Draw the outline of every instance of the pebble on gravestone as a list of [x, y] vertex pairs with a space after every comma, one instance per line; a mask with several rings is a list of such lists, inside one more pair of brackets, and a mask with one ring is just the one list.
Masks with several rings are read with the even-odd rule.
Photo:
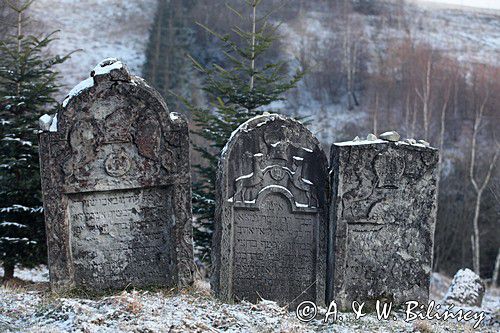
[[485, 291], [485, 285], [479, 276], [470, 269], [466, 268], [460, 270], [456, 273], [444, 298], [445, 303], [481, 307], [481, 306]]
[[377, 137], [373, 134], [371, 133], [367, 135], [367, 140], [369, 141], [373, 141], [377, 140]]
[[105, 59], [94, 68], [90, 77], [73, 88], [64, 101], [62, 109], [52, 118], [46, 115], [41, 117], [40, 149], [42, 186], [48, 246], [48, 260], [51, 286], [55, 289], [76, 287], [89, 290], [120, 289], [127, 287], [160, 286], [181, 286], [192, 282], [193, 262], [188, 126], [184, 119], [170, 112], [161, 96], [141, 78], [130, 75], [125, 65], [116, 59]]
[[335, 300], [341, 308], [347, 310], [353, 301], [366, 302], [366, 307], [374, 307], [376, 300], [391, 301], [395, 307], [411, 300], [427, 303], [432, 262], [433, 239], [437, 205], [436, 200], [436, 189], [438, 174], [438, 151], [433, 148], [379, 140], [375, 141], [335, 143], [331, 149], [331, 193], [330, 216], [329, 254], [330, 258], [327, 277], [327, 301]]
[[40, 131], [49, 131], [53, 119], [50, 115], [44, 114], [39, 119], [39, 123]]
[[213, 238], [212, 262], [214, 266], [211, 284], [216, 296], [225, 301], [244, 300], [256, 302], [262, 298], [292, 307], [304, 300], [311, 300], [323, 305], [325, 301], [327, 213], [327, 159], [317, 139], [300, 122], [275, 114], [269, 114], [256, 117], [242, 124], [233, 134], [222, 152], [216, 183], [216, 207], [215, 230]]
[[387, 132], [381, 133], [379, 137], [380, 139], [392, 142], [398, 142], [400, 138], [400, 136], [397, 132], [393, 131], [391, 131]]
[[430, 147], [430, 146], [429, 142], [428, 142], [424, 140], [418, 140], [417, 142], [420, 144], [424, 145], [426, 147]]
[[413, 145], [417, 143], [415, 139], [407, 138], [409, 139], [405, 139], [404, 142], [409, 143], [407, 144]]

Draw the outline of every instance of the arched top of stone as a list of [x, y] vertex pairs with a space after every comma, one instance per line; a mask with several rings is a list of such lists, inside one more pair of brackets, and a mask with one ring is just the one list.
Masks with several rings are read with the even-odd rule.
[[[78, 84], [71, 90], [65, 98], [62, 104], [62, 108], [54, 117], [51, 123], [50, 132], [56, 132], [64, 136], [67, 135], [72, 123], [76, 118], [80, 118], [79, 114], [84, 113], [90, 113], [96, 110], [91, 107], [104, 100], [108, 100], [114, 96], [119, 96], [124, 103], [129, 102], [138, 105], [142, 104], [150, 110], [160, 110], [163, 112], [156, 112], [161, 121], [173, 129], [178, 129], [186, 124], [185, 119], [173, 112], [169, 112], [167, 105], [161, 95], [142, 78], [130, 74], [127, 66], [116, 58], [107, 58], [98, 63], [91, 72], [89, 77]], [[103, 117], [108, 116], [103, 113]]]
[[159, 93], [141, 78], [130, 74], [125, 64], [114, 58], [102, 60], [91, 72], [89, 78], [81, 82], [71, 90], [63, 102], [63, 106], [54, 117], [44, 116], [39, 119], [43, 132], [50, 137], [51, 142], [58, 142], [57, 162], [63, 175], [63, 190], [69, 193], [73, 192], [136, 188], [150, 186], [154, 184], [169, 184], [174, 182], [176, 177], [180, 179], [187, 179], [189, 160], [188, 154], [189, 144], [187, 121], [177, 113], [169, 112], [165, 102]]
[[[248, 133], [259, 128], [268, 123], [275, 122], [281, 122], [287, 125], [291, 131], [293, 129], [298, 129], [300, 132], [305, 134], [311, 142], [322, 150], [320, 143], [314, 135], [301, 123], [295, 119], [287, 117], [286, 116], [274, 113], [273, 114], [265, 112], [264, 114], [256, 116], [248, 120], [243, 123], [235, 130], [232, 133], [221, 153], [221, 160], [224, 160], [227, 155], [227, 152], [231, 150], [232, 147], [239, 137], [245, 133]], [[303, 147], [306, 151], [311, 148]]]
[[[277, 189], [281, 186], [289, 192], [309, 192], [313, 193], [326, 185], [327, 158], [319, 142], [311, 132], [300, 122], [282, 115], [266, 113], [250, 119], [239, 126], [233, 133], [221, 153], [217, 183], [222, 185], [223, 192], [221, 196], [236, 206], [250, 208], [258, 208], [258, 201], [266, 185], [271, 184]], [[319, 202], [311, 203], [309, 197], [298, 199], [292, 195], [291, 202], [294, 210], [307, 211], [311, 208], [323, 207], [323, 195], [318, 196]], [[234, 198], [234, 194], [239, 194], [239, 187], [254, 187], [256, 192], [246, 200], [242, 198]]]

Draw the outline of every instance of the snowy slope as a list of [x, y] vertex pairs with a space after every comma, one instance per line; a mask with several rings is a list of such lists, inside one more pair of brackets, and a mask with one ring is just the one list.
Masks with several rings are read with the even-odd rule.
[[477, 10], [466, 7], [442, 6], [435, 7], [431, 6], [420, 5], [410, 9], [410, 17], [412, 17], [412, 31], [419, 40], [429, 43], [438, 49], [464, 62], [479, 63], [485, 63], [493, 65], [499, 65], [500, 59], [500, 10], [486, 9]]
[[458, 6], [471, 8], [476, 9], [485, 9], [489, 10], [491, 9], [500, 10], [500, 1], [496, 0], [410, 0], [417, 3], [436, 5], [450, 7], [456, 7]]
[[[406, 38], [411, 38], [417, 42], [428, 44], [445, 55], [458, 60], [464, 64], [483, 63], [496, 66], [500, 65], [500, 11], [468, 8], [449, 5], [421, 3], [417, 0], [408, 2], [405, 8], [405, 19], [402, 25], [387, 23], [387, 14], [375, 16], [352, 13], [353, 29], [360, 35], [355, 37], [368, 57], [368, 70], [372, 69], [379, 54], [385, 54], [389, 48]], [[329, 55], [323, 51], [318, 51], [318, 47], [326, 48], [336, 40], [337, 49], [331, 49], [332, 54], [342, 52], [341, 44], [346, 28], [342, 21], [332, 24], [332, 10], [318, 4], [295, 18], [282, 23], [281, 30], [286, 40], [282, 44], [289, 60], [293, 62], [304, 57], [304, 53], [312, 60], [311, 69], [316, 68], [316, 59], [322, 60]], [[311, 92], [301, 82], [299, 91], [298, 105], [284, 105], [284, 109], [291, 109], [302, 116], [311, 116], [312, 124], [311, 129], [322, 142], [328, 142], [349, 139], [345, 133], [364, 133], [355, 127], [371, 128], [367, 105], [362, 105], [353, 112], [346, 112], [345, 99], [338, 103], [325, 103], [312, 96]], [[397, 16], [397, 8], [393, 7], [389, 13], [395, 17]]]
[[45, 31], [60, 30], [59, 39], [52, 44], [51, 50], [57, 54], [65, 54], [77, 49], [84, 50], [73, 55], [69, 61], [61, 65], [62, 81], [66, 86], [66, 90], [58, 97], [63, 98], [66, 93], [79, 82], [88, 77], [91, 70], [100, 60], [110, 57], [115, 57], [124, 61], [134, 74], [139, 74], [144, 61], [144, 53], [148, 39], [149, 29], [153, 21], [157, 0], [135, 0], [131, 1], [115, 0], [36, 0], [31, 7], [30, 16], [35, 23]]

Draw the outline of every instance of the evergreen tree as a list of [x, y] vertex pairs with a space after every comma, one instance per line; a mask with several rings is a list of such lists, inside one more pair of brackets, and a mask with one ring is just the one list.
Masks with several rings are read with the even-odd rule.
[[195, 1], [191, 0], [159, 0], [153, 24], [150, 33], [148, 45], [146, 51], [146, 60], [143, 69], [143, 75], [162, 95], [167, 100], [167, 104], [170, 108], [175, 110], [177, 101], [169, 92], [172, 90], [186, 90], [189, 80], [189, 67], [189, 61], [186, 61], [186, 54], [193, 41], [193, 31], [188, 25], [188, 18], [190, 9], [194, 6]]
[[43, 36], [23, 35], [26, 21], [24, 14], [32, 2], [16, 1], [8, 4], [17, 16], [13, 33], [0, 41], [0, 206], [0, 257], [4, 270], [4, 282], [13, 277], [14, 269], [17, 264], [29, 267], [44, 262], [46, 258], [46, 246], [40, 185], [38, 147], [37, 143], [38, 119], [43, 112], [54, 112], [57, 104], [52, 95], [60, 88], [56, 83], [57, 75], [54, 66], [65, 61], [69, 56], [46, 56], [46, 49], [53, 40], [56, 32]]
[[193, 133], [204, 138], [205, 145], [192, 144], [201, 155], [205, 163], [193, 165], [198, 174], [197, 180], [193, 183], [193, 211], [196, 217], [194, 224], [195, 252], [206, 260], [209, 260], [210, 239], [213, 229], [215, 190], [214, 185], [220, 152], [225, 145], [233, 131], [243, 122], [264, 112], [264, 107], [274, 102], [283, 100], [283, 94], [296, 85], [303, 75], [302, 70], [297, 70], [292, 76], [288, 75], [287, 64], [281, 61], [266, 61], [266, 53], [279, 36], [277, 32], [278, 25], [270, 23], [269, 18], [273, 11], [267, 12], [260, 16], [256, 15], [263, 0], [246, 0], [246, 9], [251, 13], [247, 15], [228, 5], [228, 10], [239, 18], [246, 27], [235, 26], [230, 29], [230, 33], [220, 34], [199, 23], [197, 23], [207, 31], [222, 45], [221, 52], [225, 59], [224, 63], [204, 65], [192, 58], [195, 67], [204, 77], [203, 89], [209, 102], [209, 107], [199, 107], [185, 99], [182, 99], [192, 116], [197, 128]]

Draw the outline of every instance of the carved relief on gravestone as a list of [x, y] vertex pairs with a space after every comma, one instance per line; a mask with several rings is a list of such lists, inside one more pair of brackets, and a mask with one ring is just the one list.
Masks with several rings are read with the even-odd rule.
[[213, 242], [213, 268], [212, 287], [218, 297], [226, 301], [247, 300], [254, 302], [261, 298], [278, 301], [282, 304], [295, 305], [306, 299], [324, 304], [325, 297], [326, 251], [326, 232], [327, 159], [318, 142], [308, 130], [298, 122], [276, 114], [265, 115], [248, 120], [236, 130], [223, 151], [217, 177], [216, 187], [217, 191], [215, 231]]
[[335, 300], [343, 309], [349, 309], [352, 301], [366, 302], [368, 307], [373, 307], [377, 300], [390, 301], [396, 306], [411, 299], [427, 303], [432, 263], [433, 243], [436, 214], [436, 205], [438, 158], [438, 150], [421, 145], [411, 145], [404, 142], [389, 142], [378, 140], [374, 142], [350, 142], [334, 144], [331, 150], [331, 177], [332, 199], [330, 209], [330, 221], [333, 225], [329, 238], [329, 256], [327, 290], [328, 300]]
[[53, 119], [47, 116], [42, 119], [52, 121], [40, 135], [40, 149], [42, 184], [48, 243], [50, 280], [53, 288], [79, 287], [89, 289], [123, 288], [129, 286], [174, 286], [188, 284], [192, 278], [193, 263], [189, 158], [189, 143], [187, 122], [176, 114], [169, 112], [162, 97], [142, 79], [129, 74], [126, 67], [115, 59], [106, 59], [95, 67], [90, 77], [71, 90], [61, 109]]

